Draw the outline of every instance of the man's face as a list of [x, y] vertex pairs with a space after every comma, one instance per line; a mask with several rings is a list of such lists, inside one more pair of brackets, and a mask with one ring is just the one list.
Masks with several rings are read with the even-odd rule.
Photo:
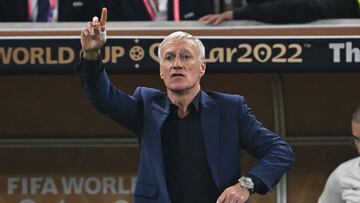
[[354, 137], [354, 143], [357, 149], [359, 154], [360, 154], [360, 123], [352, 122], [352, 133]]
[[200, 55], [199, 50], [195, 42], [190, 40], [182, 39], [180, 40], [172, 40], [163, 45], [161, 52], [160, 71], [160, 76], [164, 81], [164, 83], [167, 89], [174, 92], [181, 92], [189, 90], [196, 90], [197, 87], [200, 87], [200, 79], [202, 75], [204, 75], [206, 67], [205, 62], [201, 59]]

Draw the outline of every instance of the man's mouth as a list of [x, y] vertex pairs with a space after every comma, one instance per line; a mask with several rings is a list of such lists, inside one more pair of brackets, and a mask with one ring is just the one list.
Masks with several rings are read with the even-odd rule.
[[171, 76], [171, 78], [178, 77], [184, 77], [184, 74], [178, 73], [173, 73]]

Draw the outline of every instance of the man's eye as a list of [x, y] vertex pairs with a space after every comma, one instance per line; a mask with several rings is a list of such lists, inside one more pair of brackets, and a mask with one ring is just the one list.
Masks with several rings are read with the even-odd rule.
[[189, 55], [184, 55], [183, 58], [187, 60], [191, 59], [191, 56]]
[[169, 61], [173, 59], [174, 58], [170, 55], [166, 56], [165, 55], [165, 60]]

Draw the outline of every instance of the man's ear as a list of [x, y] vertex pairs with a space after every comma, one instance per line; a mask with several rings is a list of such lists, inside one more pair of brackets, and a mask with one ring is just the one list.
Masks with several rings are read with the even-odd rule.
[[164, 76], [160, 68], [160, 78], [163, 79], [164, 79]]
[[207, 62], [203, 61], [200, 66], [200, 75], [201, 77], [205, 74], [206, 70], [206, 63]]

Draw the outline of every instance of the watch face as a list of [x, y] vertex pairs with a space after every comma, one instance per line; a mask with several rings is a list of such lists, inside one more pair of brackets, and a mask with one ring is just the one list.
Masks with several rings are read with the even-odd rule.
[[239, 180], [240, 185], [249, 189], [253, 189], [254, 188], [254, 184], [251, 178], [249, 177], [241, 177]]

